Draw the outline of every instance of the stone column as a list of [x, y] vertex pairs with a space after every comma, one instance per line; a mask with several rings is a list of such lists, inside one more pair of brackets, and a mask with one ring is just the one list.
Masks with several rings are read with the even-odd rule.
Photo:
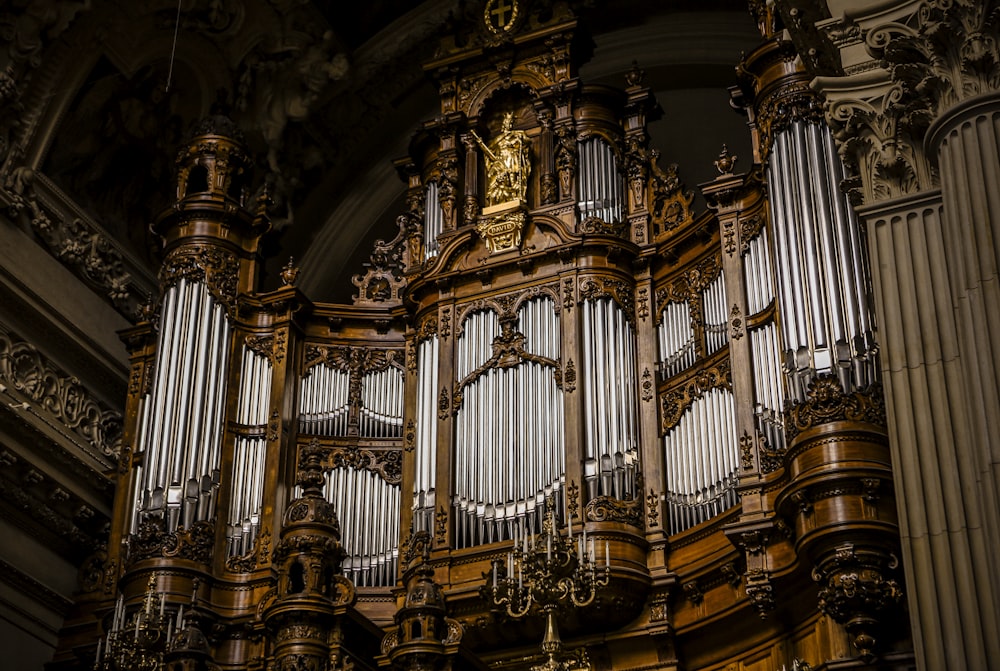
[[874, 287], [883, 353], [882, 364], [905, 569], [917, 657], [924, 669], [988, 669], [998, 662], [995, 620], [991, 623], [988, 601], [990, 579], [974, 564], [986, 560], [984, 532], [976, 496], [966, 496], [962, 481], [972, 463], [962, 451], [972, 443], [969, 415], [973, 411], [963, 387], [964, 367], [954, 315], [940, 194], [932, 191], [924, 195], [861, 208], [860, 213], [868, 228]]
[[942, 115], [930, 130], [927, 144], [929, 152], [936, 152], [940, 173], [942, 200], [948, 233], [943, 238], [948, 263], [960, 355], [963, 362], [963, 378], [970, 401], [969, 416], [971, 427], [970, 460], [963, 460], [962, 478], [967, 491], [976, 491], [981, 510], [983, 529], [977, 531], [985, 542], [985, 553], [977, 556], [976, 574], [978, 583], [991, 588], [993, 632], [1000, 630], [1000, 579], [996, 570], [990, 571], [986, 564], [1000, 553], [1000, 280], [997, 275], [1000, 264], [1000, 95], [995, 92], [987, 96], [969, 100]]

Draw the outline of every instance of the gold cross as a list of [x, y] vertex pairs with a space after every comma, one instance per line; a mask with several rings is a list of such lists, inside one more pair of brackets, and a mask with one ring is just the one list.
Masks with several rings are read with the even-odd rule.
[[506, 28], [513, 15], [514, 8], [514, 4], [508, 0], [497, 0], [495, 6], [490, 13], [497, 21], [495, 25], [502, 30]]

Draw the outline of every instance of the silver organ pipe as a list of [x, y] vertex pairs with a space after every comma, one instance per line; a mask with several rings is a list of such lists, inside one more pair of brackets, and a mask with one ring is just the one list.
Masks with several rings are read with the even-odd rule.
[[391, 586], [395, 584], [399, 553], [400, 487], [387, 481], [372, 470], [337, 467], [326, 473], [326, 497], [335, 507], [341, 527], [341, 542], [347, 554], [343, 562], [343, 574], [357, 586]]
[[727, 305], [724, 274], [720, 273], [702, 292], [703, 309], [707, 354], [710, 355], [716, 352], [728, 343], [728, 329], [729, 311]]
[[583, 325], [582, 342], [583, 360], [582, 377], [585, 441], [584, 478], [588, 485], [590, 499], [602, 495], [622, 499], [635, 497], [636, 473], [638, 469], [638, 444], [636, 378], [636, 350], [635, 335], [621, 308], [610, 298], [602, 297], [584, 303], [581, 308]]
[[774, 291], [772, 279], [772, 266], [766, 225], [763, 225], [759, 233], [750, 240], [747, 246], [747, 251], [743, 258], [744, 276], [746, 281], [748, 306], [747, 310], [748, 316], [755, 315], [768, 307], [774, 298]]
[[[552, 498], [560, 511], [565, 475], [563, 397], [555, 382], [554, 369], [538, 362], [522, 361], [510, 367], [489, 369], [464, 389], [464, 400], [456, 419], [454, 507], [456, 524], [456, 547], [464, 547], [512, 539], [520, 530], [538, 532], [547, 499]], [[456, 379], [462, 381], [491, 358], [493, 339], [501, 333], [498, 317], [491, 310], [473, 312], [464, 319], [462, 333], [456, 341]], [[525, 337], [526, 352], [558, 361], [560, 351], [560, 328], [553, 301], [547, 297], [537, 297], [523, 303], [518, 312], [518, 328]]]
[[349, 372], [329, 367], [326, 363], [313, 366], [301, 381], [300, 398], [299, 432], [312, 435], [340, 436], [347, 435], [350, 418], [349, 385]]
[[404, 372], [392, 365], [383, 370], [365, 373], [362, 377], [361, 392], [361, 402], [359, 422], [359, 432], [361, 436], [375, 438], [398, 438], [402, 436], [403, 411]]
[[784, 341], [784, 367], [791, 380], [790, 394], [801, 401], [811, 377], [820, 372], [835, 372], [847, 390], [865, 386], [876, 379], [877, 367], [873, 319], [866, 292], [868, 284], [863, 248], [856, 216], [838, 186], [844, 178], [844, 171], [829, 130], [824, 124], [796, 121], [776, 135], [767, 172], [774, 232], [774, 255], [779, 284], [778, 294], [782, 312], [782, 334]]
[[443, 232], [444, 215], [439, 200], [439, 191], [437, 182], [431, 181], [426, 184], [425, 198], [424, 243], [424, 260], [437, 256], [439, 252], [438, 236]]
[[607, 223], [617, 223], [623, 220], [624, 181], [612, 147], [601, 138], [593, 137], [580, 142], [578, 146], [579, 164], [578, 187], [578, 208], [581, 221], [591, 217], [596, 217]]
[[778, 346], [777, 329], [772, 321], [749, 331], [751, 354], [754, 371], [755, 403], [755, 413], [759, 428], [773, 450], [784, 447], [783, 419], [784, 395], [779, 362], [780, 358]]
[[660, 324], [658, 325], [659, 367], [662, 379], [667, 379], [685, 370], [694, 364], [697, 356], [695, 344], [695, 333], [691, 324], [689, 304], [685, 301], [669, 303], [664, 307]]
[[433, 532], [433, 522], [435, 507], [435, 480], [437, 433], [437, 418], [439, 343], [438, 337], [435, 335], [419, 343], [417, 347], [418, 363], [418, 383], [416, 417], [416, 440], [415, 453], [416, 465], [414, 481], [413, 516], [413, 530]]
[[676, 533], [696, 525], [724, 512], [738, 502], [736, 488], [738, 456], [734, 400], [731, 392], [725, 389], [713, 388], [694, 400], [681, 416], [680, 421], [664, 436], [665, 462], [667, 469], [667, 499], [671, 533]]
[[242, 365], [236, 413], [236, 423], [242, 431], [235, 439], [233, 477], [227, 533], [228, 551], [229, 556], [240, 556], [251, 552], [253, 541], [259, 530], [260, 525], [267, 445], [266, 433], [272, 376], [272, 365], [269, 359], [244, 345], [242, 355]]
[[174, 531], [180, 524], [188, 528], [193, 522], [210, 519], [214, 514], [214, 499], [218, 485], [221, 456], [222, 418], [228, 362], [227, 351], [230, 327], [224, 306], [217, 302], [202, 282], [183, 279], [164, 293], [152, 391], [142, 404], [138, 435], [143, 458], [136, 482], [133, 512], [133, 533], [144, 516], [156, 515], [164, 518], [167, 530]]

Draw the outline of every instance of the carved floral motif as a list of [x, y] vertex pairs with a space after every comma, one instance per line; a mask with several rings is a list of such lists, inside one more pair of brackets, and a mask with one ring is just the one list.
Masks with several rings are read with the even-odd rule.
[[588, 502], [585, 512], [587, 520], [596, 522], [611, 521], [623, 523], [638, 528], [643, 528], [643, 510], [640, 502], [635, 500], [621, 500], [607, 496], [598, 496]]
[[715, 388], [731, 389], [732, 382], [729, 359], [725, 359], [714, 366], [700, 370], [692, 377], [679, 386], [669, 391], [660, 398], [661, 414], [661, 433], [665, 433], [676, 426], [684, 412], [695, 400], [700, 398], [709, 390]]
[[14, 390], [27, 399], [32, 412], [41, 413], [80, 436], [103, 455], [117, 459], [121, 450], [123, 419], [120, 414], [103, 406], [85, 389], [77, 378], [65, 374], [44, 357], [35, 347], [11, 334], [0, 332], [0, 382]]
[[807, 390], [807, 400], [786, 410], [786, 434], [789, 441], [801, 432], [814, 426], [838, 420], [859, 421], [867, 422], [881, 426], [886, 426], [884, 399], [880, 385], [876, 383], [863, 390], [846, 395], [837, 376], [832, 374], [822, 374], [811, 380]]

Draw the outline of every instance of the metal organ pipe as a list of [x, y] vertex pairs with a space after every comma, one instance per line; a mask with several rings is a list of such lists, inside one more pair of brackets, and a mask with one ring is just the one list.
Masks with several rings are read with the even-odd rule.
[[[565, 478], [563, 431], [554, 427], [563, 421], [562, 394], [556, 386], [553, 368], [536, 362], [523, 361], [510, 367], [488, 369], [464, 389], [464, 400], [456, 419], [454, 508], [456, 523], [456, 546], [461, 547], [512, 539], [519, 529], [538, 530], [547, 494], [556, 497], [558, 507]], [[456, 380], [461, 381], [491, 359], [493, 339], [500, 334], [499, 319], [493, 311], [481, 310], [467, 315], [456, 343]], [[547, 297], [537, 297], [523, 303], [518, 312], [518, 329], [525, 337], [526, 352], [556, 360], [560, 357], [559, 324], [553, 301]]]
[[672, 534], [680, 532], [724, 512], [737, 503], [736, 483], [737, 473], [738, 447], [735, 426], [735, 411], [732, 393], [726, 389], [712, 388], [692, 402], [675, 426], [664, 436], [665, 462], [668, 467], [667, 480], [667, 500]]
[[392, 365], [384, 370], [368, 373], [362, 376], [361, 401], [359, 424], [360, 436], [379, 438], [399, 438], [402, 434], [404, 373]]
[[133, 498], [133, 533], [147, 515], [162, 515], [168, 531], [174, 531], [180, 523], [189, 526], [196, 521], [210, 519], [214, 513], [214, 496], [218, 481], [222, 428], [221, 417], [228, 364], [229, 323], [223, 306], [219, 305], [202, 282], [182, 279], [164, 293], [152, 391], [143, 402], [138, 431], [143, 459]]
[[728, 310], [724, 276], [722, 272], [702, 291], [703, 310], [705, 329], [707, 352], [710, 355], [716, 352], [728, 343]]
[[608, 223], [617, 223], [623, 219], [624, 189], [624, 181], [617, 163], [617, 158], [611, 146], [601, 138], [593, 137], [582, 141], [578, 145], [579, 166], [578, 187], [578, 208], [581, 221], [591, 217], [596, 217]]
[[877, 378], [876, 348], [873, 336], [873, 318], [866, 294], [867, 272], [857, 219], [838, 186], [844, 178], [844, 171], [828, 128], [818, 123], [796, 121], [776, 135], [767, 174], [773, 221], [776, 268], [779, 281], [778, 297], [782, 310], [782, 334], [784, 341], [785, 372], [790, 376], [792, 397], [803, 401], [808, 383], [817, 372], [835, 372], [847, 391], [866, 386]]
[[395, 584], [398, 561], [398, 548], [400, 509], [400, 487], [385, 481], [373, 470], [338, 467], [326, 473], [326, 497], [337, 509], [341, 530], [341, 541], [347, 554], [343, 563], [343, 574], [357, 586], [390, 586]]
[[267, 441], [266, 434], [273, 370], [269, 358], [243, 345], [242, 366], [235, 422], [244, 433], [236, 437], [234, 450], [233, 487], [227, 530], [228, 556], [240, 556], [249, 552], [260, 527]]
[[416, 420], [417, 434], [415, 451], [416, 459], [416, 469], [414, 482], [413, 517], [414, 531], [433, 531], [437, 429], [437, 405], [439, 342], [436, 335], [418, 343], [418, 386]]
[[325, 364], [320, 364], [312, 367], [307, 375], [301, 380], [300, 399], [299, 432], [306, 434], [315, 435], [340, 436], [347, 435], [349, 423], [349, 372], [335, 369]]
[[638, 456], [635, 335], [621, 308], [610, 298], [602, 297], [582, 304], [583, 339], [582, 348], [584, 353], [583, 376], [585, 443], [584, 477], [588, 485], [590, 498], [603, 495], [619, 498], [636, 495], [636, 491], [626, 491], [626, 484], [634, 487]]
[[443, 229], [444, 216], [439, 199], [439, 190], [437, 182], [431, 181], [426, 184], [424, 234], [424, 260], [437, 256], [439, 252], [438, 236], [442, 233]]
[[658, 327], [659, 355], [661, 378], [666, 379], [674, 376], [693, 365], [696, 359], [695, 334], [691, 324], [689, 304], [685, 301], [668, 303], [663, 310], [661, 322]]

